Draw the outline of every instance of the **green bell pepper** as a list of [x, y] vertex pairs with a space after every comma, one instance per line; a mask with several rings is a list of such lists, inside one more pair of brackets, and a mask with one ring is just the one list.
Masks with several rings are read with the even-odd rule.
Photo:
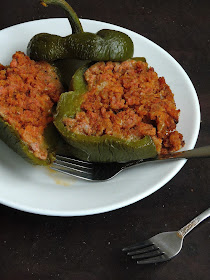
[[67, 11], [69, 20], [72, 28], [72, 34], [65, 37], [43, 33], [35, 35], [30, 41], [27, 48], [27, 53], [30, 58], [34, 60], [42, 60], [50, 62], [60, 59], [71, 58], [75, 58], [83, 60], [100, 61], [123, 61], [133, 57], [134, 48], [133, 43], [130, 37], [124, 33], [118, 31], [105, 29], [101, 30], [95, 34], [93, 33], [83, 31], [81, 24], [76, 14], [68, 3], [63, 0], [42, 0], [42, 5], [47, 6], [48, 4], [57, 5], [63, 8]]
[[[146, 136], [142, 139], [138, 140], [129, 140], [122, 139], [108, 135], [98, 136], [89, 136], [81, 134], [77, 134], [70, 131], [64, 126], [63, 120], [65, 117], [74, 118], [76, 113], [81, 111], [80, 107], [83, 101], [83, 96], [87, 91], [87, 85], [84, 76], [85, 71], [89, 68], [91, 64], [83, 65], [83, 66], [77, 70], [72, 79], [71, 86], [72, 91], [63, 93], [57, 105], [56, 113], [54, 116], [54, 124], [64, 139], [69, 145], [69, 150], [72, 155], [80, 159], [95, 162], [125, 162], [133, 160], [155, 157], [157, 154], [156, 148], [154, 143], [150, 136]], [[145, 58], [134, 58], [136, 59], [145, 61]]]

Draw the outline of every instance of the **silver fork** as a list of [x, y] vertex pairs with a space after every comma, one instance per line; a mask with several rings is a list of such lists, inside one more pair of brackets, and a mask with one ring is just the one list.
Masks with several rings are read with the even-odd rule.
[[70, 175], [87, 180], [92, 181], [102, 181], [110, 179], [125, 169], [129, 167], [137, 165], [148, 162], [160, 161], [165, 160], [177, 159], [186, 158], [184, 159], [197, 158], [210, 157], [210, 146], [204, 146], [206, 147], [196, 148], [188, 151], [178, 152], [147, 159], [131, 161], [126, 163], [116, 163], [118, 162], [110, 163], [95, 163], [84, 161], [69, 157], [61, 155], [56, 155], [56, 159], [52, 165], [51, 164], [51, 169]]
[[210, 216], [210, 208], [209, 208], [195, 218], [189, 223], [178, 231], [166, 232], [160, 233], [145, 241], [132, 246], [127, 247], [122, 249], [128, 255], [137, 260], [137, 264], [146, 264], [162, 262], [169, 260], [175, 256], [179, 253], [182, 247], [184, 237], [194, 228], [205, 219]]

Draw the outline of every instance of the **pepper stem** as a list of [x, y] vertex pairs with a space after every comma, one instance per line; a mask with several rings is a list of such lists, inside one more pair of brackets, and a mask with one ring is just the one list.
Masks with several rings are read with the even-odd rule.
[[70, 23], [72, 30], [72, 34], [78, 33], [82, 33], [83, 31], [83, 29], [79, 19], [77, 15], [70, 5], [64, 0], [41, 0], [41, 4], [45, 7], [47, 7], [49, 5], [55, 5], [59, 6], [64, 9], [67, 13], [68, 15], [68, 19]]

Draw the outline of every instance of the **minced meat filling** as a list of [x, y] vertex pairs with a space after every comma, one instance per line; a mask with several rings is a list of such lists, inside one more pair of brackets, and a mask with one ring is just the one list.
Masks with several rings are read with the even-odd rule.
[[27, 143], [34, 155], [41, 159], [46, 159], [48, 154], [47, 149], [44, 144], [43, 132], [47, 125], [53, 120], [52, 113], [52, 107], [59, 99], [59, 97], [63, 90], [62, 86], [53, 67], [49, 64], [45, 62], [36, 62], [32, 60], [22, 52], [16, 52], [13, 56], [10, 66], [6, 66], [1, 65], [0, 70], [0, 116], [11, 125], [15, 128], [24, 142]]
[[139, 139], [147, 135], [152, 137], [156, 145], [158, 153], [167, 153], [171, 151], [179, 150], [184, 144], [182, 135], [176, 131], [176, 125], [178, 121], [180, 110], [177, 110], [173, 94], [162, 76], [159, 79], [157, 74], [152, 67], [148, 68], [148, 64], [144, 62], [132, 60], [128, 60], [122, 63], [114, 62], [98, 62], [91, 67], [85, 72], [85, 76], [88, 86], [88, 92], [84, 94], [80, 112], [76, 114], [75, 118], [65, 118], [63, 121], [67, 128], [73, 132], [81, 134], [97, 136], [109, 135], [130, 140]]

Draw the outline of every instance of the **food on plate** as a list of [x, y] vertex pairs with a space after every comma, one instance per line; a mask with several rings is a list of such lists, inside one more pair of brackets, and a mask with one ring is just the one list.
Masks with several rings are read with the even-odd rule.
[[98, 62], [92, 65], [81, 67], [74, 75], [72, 81], [72, 91], [63, 93], [60, 98], [57, 107], [57, 111], [55, 115], [55, 125], [66, 141], [71, 145], [73, 155], [81, 159], [98, 162], [121, 161], [128, 161], [143, 158], [155, 157], [157, 153], [162, 154], [179, 150], [184, 144], [182, 135], [176, 131], [176, 125], [178, 121], [180, 110], [177, 110], [173, 94], [163, 77], [159, 77], [152, 67], [148, 67], [148, 64], [140, 59], [130, 59], [123, 62]]
[[56, 73], [55, 68], [46, 62], [36, 62], [32, 60], [22, 52], [16, 52], [13, 56], [12, 60], [9, 66], [5, 66], [1, 65], [0, 70], [0, 138], [15, 151], [31, 163], [43, 165], [49, 164], [54, 158], [54, 153], [57, 137], [57, 132], [53, 124], [53, 108], [59, 99], [60, 95], [63, 91], [62, 85]]
[[84, 60], [99, 61], [122, 61], [130, 58], [133, 56], [134, 48], [133, 43], [130, 37], [124, 33], [118, 31], [105, 29], [98, 31], [96, 34], [88, 32], [84, 32], [80, 22], [76, 14], [68, 3], [63, 0], [43, 0], [42, 3], [45, 7], [49, 4], [57, 5], [63, 8], [67, 12], [69, 21], [72, 28], [72, 34], [65, 37], [45, 33], [41, 33], [34, 36], [30, 41], [27, 48], [27, 53], [31, 59], [49, 61], [51, 62], [59, 59], [70, 58], [75, 58]]
[[[9, 66], [0, 65], [0, 138], [14, 150], [30, 162], [34, 164], [46, 165], [52, 163], [55, 158], [55, 151], [58, 146], [59, 132], [63, 137], [72, 155], [84, 160], [99, 162], [123, 162], [154, 157], [158, 154], [165, 154], [179, 150], [184, 145], [183, 136], [176, 129], [180, 111], [176, 107], [173, 94], [163, 77], [159, 77], [152, 67], [148, 67], [145, 58], [133, 58], [133, 42], [126, 34], [112, 30], [101, 30], [96, 34], [84, 32], [78, 17], [69, 4], [63, 0], [42, 0], [43, 5], [51, 4], [60, 6], [67, 11], [69, 20], [72, 27], [72, 34], [66, 37], [42, 33], [33, 37], [28, 45], [28, 56], [21, 52], [16, 52]], [[65, 87], [69, 91], [69, 86], [71, 91], [63, 93]], [[56, 113], [55, 109], [57, 103]]]

